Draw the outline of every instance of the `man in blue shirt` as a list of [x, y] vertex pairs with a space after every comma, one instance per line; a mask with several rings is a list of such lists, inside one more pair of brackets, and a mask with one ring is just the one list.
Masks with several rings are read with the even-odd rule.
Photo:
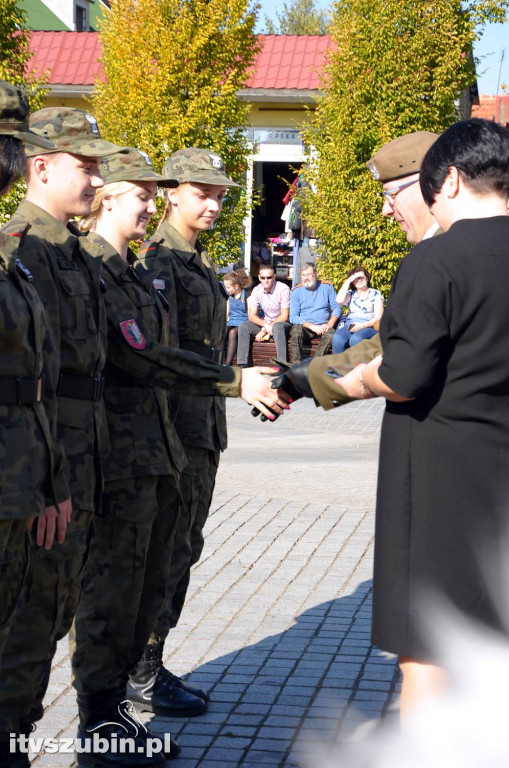
[[315, 356], [325, 355], [329, 351], [335, 326], [341, 314], [341, 308], [336, 302], [336, 292], [331, 284], [319, 282], [314, 264], [307, 262], [301, 268], [301, 283], [292, 290], [290, 301], [290, 321], [292, 325], [290, 337], [290, 341], [293, 363], [301, 361], [303, 346], [315, 338], [321, 338], [315, 352]]

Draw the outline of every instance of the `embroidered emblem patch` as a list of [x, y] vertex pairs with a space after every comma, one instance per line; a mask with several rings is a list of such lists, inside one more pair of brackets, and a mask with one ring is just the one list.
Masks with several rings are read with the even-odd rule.
[[146, 340], [141, 332], [135, 319], [130, 319], [120, 323], [120, 326], [123, 336], [130, 346], [136, 349], [145, 349], [147, 344]]
[[159, 278], [155, 278], [153, 281], [153, 286], [155, 290], [164, 290], [166, 287], [166, 283], [164, 279]]

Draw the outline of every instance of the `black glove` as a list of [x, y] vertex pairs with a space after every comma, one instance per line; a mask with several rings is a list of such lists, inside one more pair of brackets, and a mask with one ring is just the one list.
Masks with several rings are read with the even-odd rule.
[[[311, 362], [312, 358], [307, 359], [292, 366], [285, 364], [278, 363], [280, 368], [285, 367], [286, 369], [272, 380], [271, 388], [276, 389], [280, 389], [287, 393], [291, 397], [293, 402], [304, 397], [314, 397], [308, 379], [308, 369]], [[260, 415], [260, 420], [265, 421], [270, 420], [264, 414], [260, 414], [260, 411], [256, 407], [251, 410], [252, 415], [256, 417]], [[274, 415], [274, 421], [278, 418], [279, 414], [271, 411]]]

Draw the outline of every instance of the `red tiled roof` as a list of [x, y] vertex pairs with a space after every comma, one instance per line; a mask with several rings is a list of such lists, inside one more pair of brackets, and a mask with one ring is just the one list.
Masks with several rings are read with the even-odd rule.
[[[262, 47], [253, 66], [253, 73], [247, 88], [266, 89], [319, 89], [319, 73], [323, 66], [325, 52], [331, 44], [330, 36], [285, 36], [261, 35]], [[51, 85], [93, 85], [95, 76], [100, 74], [101, 68], [98, 60], [101, 55], [101, 47], [98, 32], [50, 31], [33, 31], [31, 37], [30, 48], [34, 55], [30, 63], [30, 69], [41, 72], [49, 70], [49, 81]]]
[[324, 56], [331, 43], [331, 36], [303, 35], [260, 35], [263, 45], [254, 64], [252, 77], [248, 87], [252, 88], [275, 89], [318, 89], [320, 85], [319, 75], [323, 68]]
[[93, 85], [95, 76], [100, 74], [101, 68], [98, 58], [101, 54], [101, 46], [97, 32], [51, 31], [33, 31], [30, 40], [30, 49], [33, 55], [29, 65], [31, 70], [36, 70], [41, 73], [49, 70], [49, 84], [54, 85]]

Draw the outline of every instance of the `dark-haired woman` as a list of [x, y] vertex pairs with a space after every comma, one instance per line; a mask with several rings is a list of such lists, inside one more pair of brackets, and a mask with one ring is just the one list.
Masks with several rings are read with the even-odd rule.
[[380, 647], [399, 655], [403, 678], [401, 709], [404, 717], [418, 702], [445, 683], [439, 655], [429, 639], [437, 620], [429, 596], [438, 596], [441, 607], [448, 605], [495, 630], [503, 627], [496, 604], [484, 577], [486, 568], [499, 567], [506, 558], [502, 535], [507, 530], [509, 491], [509, 368], [507, 352], [509, 262], [507, 246], [509, 239], [508, 195], [509, 191], [509, 132], [495, 123], [474, 119], [454, 124], [430, 147], [419, 174], [423, 197], [445, 234], [419, 243], [402, 262], [396, 274], [381, 328], [383, 360], [359, 366], [338, 382], [354, 398], [384, 396], [387, 400], [381, 439], [377, 503], [372, 640]]
[[371, 287], [370, 278], [370, 273], [362, 267], [357, 267], [350, 270], [346, 279], [337, 294], [336, 299], [338, 305], [348, 305], [348, 315], [342, 317], [332, 340], [332, 354], [342, 353], [347, 347], [351, 347], [366, 339], [370, 339], [377, 332], [374, 326], [380, 319], [383, 313], [383, 297], [379, 291]]

